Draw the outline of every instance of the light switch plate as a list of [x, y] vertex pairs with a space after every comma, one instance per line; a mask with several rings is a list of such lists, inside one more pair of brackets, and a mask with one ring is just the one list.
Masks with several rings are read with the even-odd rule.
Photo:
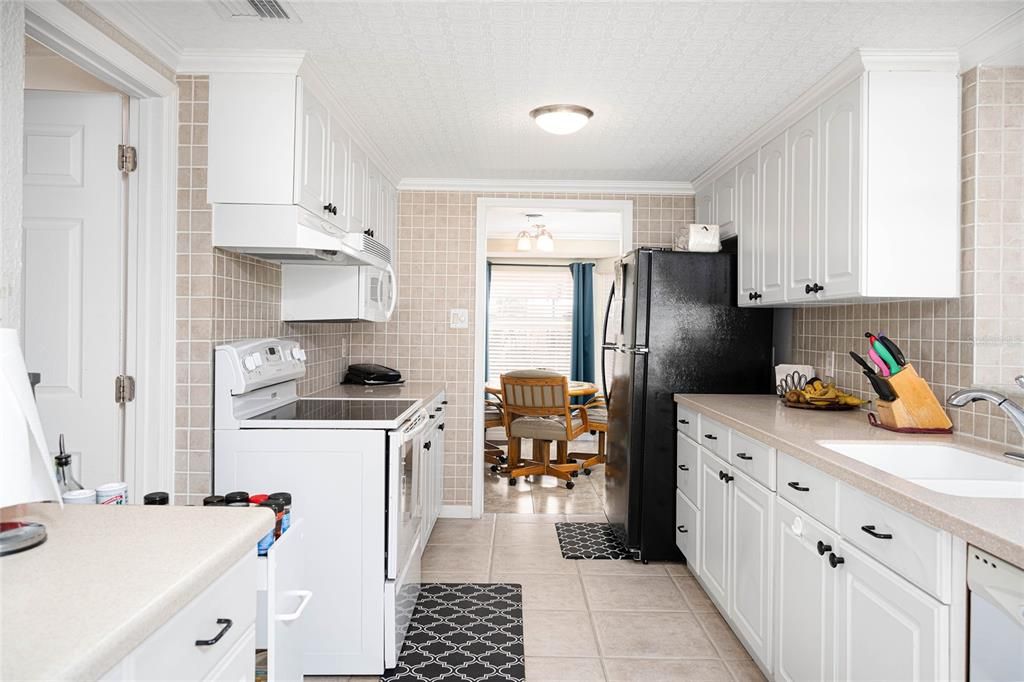
[[455, 329], [464, 329], [468, 328], [469, 322], [469, 314], [468, 309], [450, 309], [450, 328]]

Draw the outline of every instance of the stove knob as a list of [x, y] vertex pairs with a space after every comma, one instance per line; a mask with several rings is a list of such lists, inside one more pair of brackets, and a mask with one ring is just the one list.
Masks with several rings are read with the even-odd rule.
[[243, 363], [245, 369], [249, 371], [253, 371], [256, 367], [255, 361], [253, 359], [252, 355], [244, 356]]
[[298, 347], [294, 347], [291, 351], [292, 358], [298, 361], [305, 361], [306, 357], [305, 351]]

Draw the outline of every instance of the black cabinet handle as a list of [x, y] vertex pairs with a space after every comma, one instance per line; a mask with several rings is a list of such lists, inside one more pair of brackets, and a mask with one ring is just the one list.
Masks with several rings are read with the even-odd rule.
[[877, 539], [884, 539], [886, 540], [894, 538], [891, 533], [882, 533], [876, 532], [876, 525], [865, 525], [861, 526], [861, 530], [873, 537]]
[[216, 624], [223, 626], [219, 633], [214, 638], [205, 640], [195, 640], [195, 646], [210, 646], [214, 645], [221, 640], [221, 639], [232, 626], [234, 622], [230, 619], [224, 618], [216, 619]]
[[805, 285], [805, 294], [810, 294], [814, 292], [813, 288], [810, 284], [806, 284], [808, 285]]
[[730, 483], [735, 478], [723, 471], [719, 471], [719, 478], [726, 483]]
[[832, 546], [823, 542], [820, 539], [817, 543], [817, 551], [821, 557], [827, 552], [829, 552], [832, 550]]
[[423, 446], [425, 450], [430, 450], [432, 446], [431, 441], [426, 441]]
[[736, 453], [736, 456], [740, 459], [749, 461], [753, 459], [753, 457], [744, 452], [739, 452], [741, 453]]
[[754, 293], [752, 292], [748, 294], [748, 300], [752, 301], [755, 300], [754, 297]]
[[685, 465], [679, 464], [681, 465], [677, 465], [679, 470], [684, 471], [689, 471], [689, 467]]
[[445, 424], [443, 423], [441, 423], [438, 427], [439, 430], [444, 431], [445, 429]]
[[719, 438], [718, 437], [712, 434], [704, 434], [704, 437], [710, 440], [716, 440]]
[[755, 301], [760, 299], [764, 297], [763, 296], [760, 292], [755, 291], [753, 294], [753, 298]]
[[439, 412], [443, 411], [443, 408], [439, 407], [436, 407], [435, 410], [435, 412]]
[[332, 206], [331, 211], [331, 213], [336, 216], [338, 211], [337, 206]]
[[824, 287], [816, 283], [815, 283], [814, 287], [815, 293], [820, 292], [824, 290]]
[[678, 423], [685, 425], [689, 425], [690, 421], [684, 419], [680, 419], [679, 418]]
[[817, 293], [824, 290], [824, 287], [816, 283], [812, 284], [805, 285], [805, 293], [808, 294]]
[[808, 487], [800, 486], [798, 482], [794, 482], [792, 481], [787, 483], [788, 486], [793, 489], [800, 492], [806, 492], [811, 489]]
[[840, 557], [833, 553], [829, 553], [829, 563], [832, 568], [837, 568], [841, 564], [845, 564], [845, 559], [842, 557]]
[[677, 527], [677, 531], [681, 533], [687, 533], [688, 531], [684, 526], [680, 525], [678, 526]]
[[442, 405], [446, 405], [448, 404], [448, 400], [442, 400], [441, 403]]
[[724, 478], [725, 483], [729, 483], [733, 481], [735, 477], [731, 475], [727, 474], [726, 474]]

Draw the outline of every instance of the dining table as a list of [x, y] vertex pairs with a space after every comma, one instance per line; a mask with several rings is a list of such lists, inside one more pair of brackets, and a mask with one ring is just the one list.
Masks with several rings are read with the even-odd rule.
[[[568, 390], [570, 397], [581, 397], [594, 395], [598, 393], [600, 389], [595, 383], [583, 381], [573, 381], [569, 381]], [[498, 396], [502, 396], [502, 389], [500, 384], [487, 383], [484, 388], [485, 392], [491, 394]]]

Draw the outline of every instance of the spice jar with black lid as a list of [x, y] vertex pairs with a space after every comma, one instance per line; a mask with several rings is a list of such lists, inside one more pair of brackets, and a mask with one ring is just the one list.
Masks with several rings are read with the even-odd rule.
[[265, 536], [259, 540], [257, 547], [259, 556], [265, 556], [275, 540], [279, 538], [281, 534], [281, 526], [284, 509], [284, 505], [280, 500], [272, 499], [268, 499], [257, 506], [270, 508], [275, 513], [275, 523], [274, 528], [267, 532]]
[[144, 505], [169, 505], [169, 494], [166, 492], [158, 491], [156, 492], [147, 493], [144, 497]]
[[242, 491], [237, 491], [233, 492], [229, 492], [224, 499], [228, 507], [246, 507], [250, 506], [249, 499], [249, 493]]
[[288, 492], [277, 492], [269, 494], [269, 499], [274, 499], [281, 500], [284, 504], [284, 515], [282, 521], [282, 532], [287, 531], [290, 527], [290, 517], [292, 501], [292, 495]]
[[211, 495], [203, 498], [203, 506], [226, 506], [227, 504], [224, 496], [218, 495]]

